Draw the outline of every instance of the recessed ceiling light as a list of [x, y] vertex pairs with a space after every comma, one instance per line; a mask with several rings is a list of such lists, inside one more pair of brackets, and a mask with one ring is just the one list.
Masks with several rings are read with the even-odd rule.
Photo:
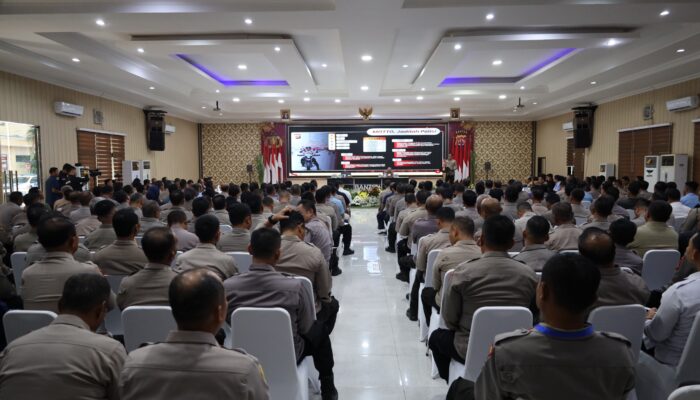
[[138, 47], [137, 52], [142, 53], [146, 52], [145, 51], [143, 48], [139, 48]]
[[322, 69], [323, 68], [327, 68], [328, 65], [326, 63], [322, 63], [324, 64], [321, 64]]
[[284, 104], [285, 102], [285, 100], [283, 99], [278, 99], [278, 103], [280, 104]]
[[220, 93], [220, 90], [218, 89], [215, 90], [216, 93]]
[[486, 20], [490, 21], [494, 19], [495, 17], [496, 16], [492, 13], [490, 13], [486, 15]]
[[501, 100], [503, 100], [507, 98], [508, 97], [504, 94], [500, 94], [498, 98]]
[[525, 86], [520, 86], [520, 90], [525, 90]]
[[462, 47], [462, 45], [458, 43], [454, 45], [454, 50], [460, 50]]
[[658, 14], [662, 17], [668, 16], [670, 13], [670, 11], [668, 10], [664, 10]]
[[74, 58], [76, 57], [72, 58], [72, 61], [76, 63], [79, 63], [80, 61], [80, 59], [78, 58]]
[[606, 43], [607, 46], [609, 47], [613, 47], [620, 43], [615, 39], [609, 39]]
[[280, 52], [281, 50], [282, 49], [278, 46], [275, 46], [274, 49], [275, 52]]
[[205, 106], [200, 107], [203, 109], [204, 109], [208, 108]]
[[539, 104], [536, 102], [531, 103], [534, 105], [535, 105]]
[[236, 97], [235, 97], [231, 100], [234, 102], [240, 102], [240, 98]]
[[394, 101], [396, 103], [400, 103], [401, 101], [401, 99], [397, 98], [395, 98]]
[[369, 62], [372, 61], [373, 57], [371, 55], [367, 54], [361, 56], [361, 60], [365, 62]]
[[426, 89], [427, 88], [423, 87], [422, 86], [421, 91], [426, 91]]
[[155, 87], [154, 86], [150, 86], [149, 89], [150, 90], [155, 90]]
[[253, 21], [251, 18], [246, 18], [244, 21], [245, 24], [250, 25], [254, 22]]
[[596, 85], [597, 83], [597, 81], [591, 81], [590, 84], [592, 85]]
[[684, 53], [685, 51], [685, 49], [681, 48], [679, 49], [677, 49], [676, 52], [679, 53]]
[[223, 113], [219, 113], [219, 116], [223, 116]]
[[239, 64], [238, 67], [239, 70], [247, 70], [247, 65], [243, 64]]
[[105, 21], [102, 19], [98, 19], [94, 22], [99, 26], [105, 26]]
[[363, 91], [367, 91], [369, 90], [369, 86], [365, 85], [364, 85], [359, 88]]
[[492, 61], [492, 65], [497, 66], [499, 66], [503, 64], [503, 61], [499, 59]]
[[402, 68], [407, 68], [410, 66], [408, 64], [404, 64], [403, 63]]
[[418, 96], [417, 95], [416, 100], [421, 101], [425, 98], [422, 96]]
[[310, 90], [306, 89], [305, 88], [304, 93], [309, 93], [309, 91]]
[[334, 102], [337, 103], [341, 103], [341, 99], [335, 99]]
[[310, 98], [308, 97], [304, 97], [303, 100], [305, 102], [309, 102], [310, 100]]
[[460, 101], [462, 99], [459, 97], [454, 97], [453, 101], [454, 100], [456, 102]]

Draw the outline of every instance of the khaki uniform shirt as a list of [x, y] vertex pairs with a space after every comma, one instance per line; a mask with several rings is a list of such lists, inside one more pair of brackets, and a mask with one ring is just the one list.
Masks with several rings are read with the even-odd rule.
[[578, 239], [582, 232], [580, 228], [571, 223], [570, 223], [557, 226], [549, 233], [549, 239], [545, 244], [550, 249], [554, 251], [571, 250], [578, 250]]
[[118, 239], [112, 225], [102, 224], [98, 229], [90, 233], [85, 239], [84, 244], [88, 249], [92, 251], [96, 251], [113, 243]]
[[307, 231], [305, 237], [305, 241], [314, 244], [322, 253], [327, 263], [331, 261], [330, 260], [333, 243], [331, 235], [326, 224], [317, 216], [308, 221], [305, 225]]
[[516, 306], [529, 307], [534, 303], [536, 287], [538, 280], [533, 270], [521, 263], [512, 259], [504, 252], [489, 252], [482, 255], [480, 259], [473, 260], [462, 265], [452, 273], [451, 284], [446, 290], [445, 308], [441, 310], [448, 327], [455, 331], [454, 345], [456, 350], [462, 358], [466, 357], [467, 347], [473, 315], [480, 308], [486, 306]]
[[54, 202], [53, 209], [60, 212], [64, 207], [72, 205], [70, 201], [64, 198], [60, 198]]
[[545, 264], [550, 258], [556, 254], [556, 252], [549, 249], [543, 244], [541, 245], [527, 245], [521, 250], [519, 254], [513, 257], [514, 260], [522, 262], [529, 266], [536, 272], [541, 272]]
[[262, 368], [255, 358], [240, 350], [231, 350], [220, 347], [214, 336], [207, 332], [193, 331], [172, 331], [164, 342], [134, 350], [129, 355], [122, 371], [119, 387], [122, 400], [151, 399], [195, 399], [199, 398], [226, 399], [268, 400], [268, 389]]
[[71, 254], [63, 252], [48, 252], [42, 260], [34, 263], [25, 269], [22, 274], [22, 297], [24, 301], [24, 308], [28, 310], [48, 310], [58, 313], [58, 301], [62, 295], [65, 282], [72, 276], [79, 273], [90, 273], [101, 274], [98, 266], [90, 262], [83, 263], [75, 260]]
[[517, 204], [515, 203], [504, 202], [502, 206], [502, 210], [500, 214], [508, 217], [512, 220], [514, 220], [518, 219]]
[[429, 215], [425, 207], [420, 207], [406, 216], [403, 221], [400, 228], [399, 234], [404, 237], [408, 237], [409, 236], [415, 222], [417, 220], [421, 218], [425, 218]]
[[571, 205], [574, 215], [575, 218], [589, 218], [591, 215], [590, 211], [582, 206], [581, 204], [571, 204]]
[[408, 243], [418, 243], [419, 239], [425, 236], [436, 232], [439, 230], [437, 217], [428, 215], [424, 218], [417, 219], [414, 223], [408, 238]]
[[394, 211], [395, 205], [398, 200], [402, 198], [405, 198], [405, 195], [400, 194], [396, 192], [386, 200], [386, 205], [385, 207], [387, 212], [389, 216], [393, 216], [394, 215]]
[[229, 214], [226, 210], [214, 210], [212, 214], [212, 215], [216, 216], [219, 221], [220, 225], [231, 225]]
[[197, 236], [183, 228], [172, 226], [171, 230], [173, 234], [177, 239], [177, 250], [185, 252], [195, 247], [199, 244], [199, 240]]
[[18, 235], [14, 240], [14, 252], [25, 252], [34, 244], [38, 242], [38, 236], [35, 228], [31, 228], [33, 229], [29, 232]]
[[252, 214], [251, 217], [252, 222], [250, 230], [251, 232], [264, 226], [264, 224], [267, 220], [267, 216], [263, 214]]
[[537, 216], [537, 214], [531, 211], [527, 211], [523, 216], [514, 220], [514, 225], [521, 231], [525, 231], [527, 223], [532, 216]]
[[169, 296], [168, 292], [170, 283], [177, 274], [171, 270], [170, 266], [152, 263], [148, 263], [143, 269], [133, 275], [124, 278], [121, 283], [117, 297], [117, 303], [120, 309], [123, 310], [130, 306], [146, 305], [151, 306], [169, 306]]
[[92, 215], [91, 211], [89, 206], [81, 206], [76, 210], [72, 211], [70, 214], [70, 220], [75, 224], [76, 224], [83, 219], [88, 218]]
[[221, 236], [217, 245], [218, 249], [223, 252], [232, 252], [236, 251], [241, 252], [247, 252], [250, 241], [251, 232], [246, 229], [234, 227], [232, 231]]
[[437, 305], [441, 305], [441, 300], [442, 284], [445, 274], [449, 271], [468, 261], [481, 257], [481, 250], [474, 240], [462, 240], [449, 247], [442, 249], [435, 261], [432, 272], [433, 286], [436, 292], [435, 300]]
[[393, 213], [392, 216], [395, 222], [398, 217], [399, 213], [407, 208], [407, 207], [405, 199], [405, 195], [395, 202]]
[[117, 239], [114, 243], [96, 252], [93, 257], [93, 262], [98, 265], [103, 274], [108, 275], [131, 275], [139, 271], [144, 268], [148, 261], [143, 251], [137, 244], [135, 240], [131, 240]]
[[77, 316], [62, 313], [50, 325], [32, 332], [13, 341], [0, 356], [0, 399], [27, 400], [49, 399], [54, 400], [95, 399], [119, 399], [118, 392], [119, 377], [126, 355], [124, 348], [120, 343], [106, 336], [91, 332], [85, 322]]
[[[47, 253], [43, 246], [39, 243], [35, 243], [27, 250], [26, 259], [26, 266], [30, 265], [38, 261], [43, 260]], [[80, 244], [77, 249], [73, 256], [74, 259], [79, 262], [86, 263], [91, 261], [91, 253], [84, 245]]]
[[606, 218], [602, 220], [594, 218], [592, 221], [581, 225], [580, 228], [583, 230], [594, 227], [600, 229], [604, 231], [608, 230], [610, 226], [610, 222]]
[[[514, 242], [512, 247], [507, 251], [512, 252], [520, 252], [524, 245], [523, 231], [516, 226], [514, 231], [514, 235], [513, 240]], [[474, 234], [474, 238], [477, 242], [481, 237], [482, 233], [482, 229], [480, 229]]]
[[587, 333], [576, 338], [563, 339], [551, 334], [547, 335], [534, 330], [523, 330], [497, 335], [489, 358], [476, 382], [475, 393], [475, 400], [537, 399], [542, 400], [560, 400], [564, 398], [595, 400], [624, 400], [635, 385], [635, 363], [630, 348], [630, 343], [622, 336], [610, 333], [577, 331]]
[[532, 205], [532, 209], [536, 214], [541, 216], [549, 211], [549, 210], [547, 207], [540, 203], [533, 203]]
[[662, 222], [650, 221], [642, 226], [638, 227], [637, 232], [635, 236], [634, 241], [627, 246], [628, 248], [636, 251], [639, 256], [643, 258], [645, 253], [649, 250], [656, 249], [677, 249], [678, 245], [678, 235], [673, 228]]
[[634, 251], [622, 246], [616, 244], [615, 257], [614, 262], [616, 266], [622, 267], [626, 267], [632, 269], [636, 274], [641, 276], [642, 272], [642, 268], [643, 262], [641, 257]]
[[418, 209], [416, 205], [414, 203], [398, 213], [396, 220], [395, 227], [394, 227], [396, 232], [398, 233], [399, 232], [403, 222], [407, 215]]
[[79, 221], [76, 225], [76, 234], [79, 236], [87, 236], [91, 233], [98, 229], [102, 224], [98, 219], [97, 216], [93, 215], [88, 218], [85, 218]]
[[338, 230], [338, 220], [337, 215], [334, 208], [329, 204], [316, 204], [316, 208], [318, 213], [328, 216], [331, 220], [332, 230]]
[[162, 209], [160, 216], [160, 218], [162, 222], [167, 223], [167, 217], [171, 212], [177, 210], [182, 211], [185, 213], [188, 222], [192, 220], [193, 216], [192, 212], [181, 206], [171, 206], [170, 208], [166, 209]]
[[643, 279], [636, 274], [623, 271], [617, 266], [610, 268], [599, 268], [601, 275], [601, 279], [597, 293], [598, 297], [593, 307], [625, 305], [632, 304], [636, 304], [645, 305], [649, 299], [650, 293]]
[[271, 265], [252, 264], [249, 272], [231, 277], [224, 282], [224, 286], [228, 303], [227, 319], [230, 319], [231, 314], [240, 307], [253, 307], [270, 308], [279, 307], [285, 309], [289, 314], [291, 321], [294, 344], [297, 361], [303, 357], [305, 342], [301, 335], [307, 333], [313, 324], [313, 310], [307, 310], [307, 304], [313, 304], [313, 299], [307, 298], [308, 294], [303, 288], [301, 280], [295, 279], [292, 276], [275, 271]]
[[427, 258], [430, 251], [437, 249], [443, 249], [451, 245], [449, 237], [449, 228], [439, 230], [438, 232], [426, 236], [421, 240], [416, 259], [416, 266], [417, 270], [425, 272], [427, 267]]
[[312, 283], [314, 288], [316, 312], [320, 311], [322, 306], [321, 302], [331, 302], [330, 294], [332, 286], [332, 282], [329, 267], [322, 253], [317, 247], [310, 243], [304, 242], [297, 237], [292, 235], [283, 235], [281, 243], [281, 256], [274, 267], [277, 271], [305, 277], [309, 279]]
[[194, 248], [180, 255], [177, 259], [174, 272], [181, 273], [191, 269], [202, 267], [210, 270], [218, 275], [222, 281], [238, 273], [238, 270], [232, 257], [218, 250], [215, 245], [207, 243], [200, 243]]
[[145, 232], [152, 228], [157, 227], [166, 227], [167, 225], [159, 220], [155, 218], [148, 217], [144, 217], [140, 219], [140, 225], [139, 236], [144, 236]]

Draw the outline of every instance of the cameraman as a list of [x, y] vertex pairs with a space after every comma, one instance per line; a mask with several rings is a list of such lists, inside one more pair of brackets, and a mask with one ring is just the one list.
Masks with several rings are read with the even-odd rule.
[[72, 187], [74, 191], [82, 191], [85, 183], [89, 182], [89, 177], [80, 177], [76, 176], [76, 172], [77, 172], [76, 168], [70, 165], [64, 165], [64, 169], [67, 173], [66, 180], [66, 184]]

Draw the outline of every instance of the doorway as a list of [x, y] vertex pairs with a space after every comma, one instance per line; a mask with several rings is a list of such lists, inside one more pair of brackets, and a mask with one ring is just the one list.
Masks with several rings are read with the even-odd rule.
[[537, 174], [538, 176], [545, 175], [546, 173], [546, 157], [538, 157], [537, 160]]
[[10, 192], [17, 191], [26, 194], [33, 187], [41, 187], [41, 165], [39, 155], [39, 127], [34, 125], [4, 121], [0, 121], [0, 178], [3, 184], [2, 201]]

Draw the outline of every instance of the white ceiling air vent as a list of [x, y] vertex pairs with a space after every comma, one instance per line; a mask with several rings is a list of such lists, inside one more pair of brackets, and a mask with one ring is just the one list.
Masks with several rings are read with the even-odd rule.
[[571, 121], [569, 122], [567, 122], [562, 125], [562, 129], [566, 132], [570, 132], [574, 130], [573, 122]]
[[165, 124], [164, 131], [167, 134], [174, 134], [176, 131], [176, 127], [173, 125]]
[[54, 110], [56, 114], [73, 117], [79, 117], [83, 115], [84, 107], [82, 106], [69, 103], [65, 102], [54, 102]]
[[674, 112], [678, 112], [683, 111], [694, 109], [698, 107], [698, 100], [699, 100], [697, 95], [692, 96], [671, 100], [666, 103], [668, 111]]

